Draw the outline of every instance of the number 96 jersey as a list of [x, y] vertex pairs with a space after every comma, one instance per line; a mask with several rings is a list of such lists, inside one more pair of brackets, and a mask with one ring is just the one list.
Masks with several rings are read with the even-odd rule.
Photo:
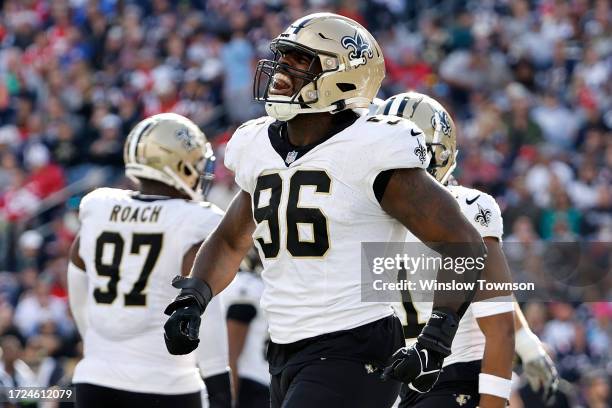
[[[266, 117], [247, 122], [236, 131], [226, 147], [225, 164], [234, 173], [237, 184], [251, 195], [253, 214], [256, 226], [253, 236], [264, 266], [262, 274], [264, 289], [261, 304], [267, 315], [271, 339], [276, 343], [285, 344], [326, 333], [354, 328], [393, 314], [389, 303], [361, 302], [361, 242], [403, 241], [405, 228], [384, 212], [376, 198], [373, 187], [376, 178], [383, 170], [415, 167], [426, 168], [428, 163], [423, 134], [412, 122], [400, 118], [383, 116], [358, 117], [351, 111], [338, 114], [335, 132], [313, 145], [295, 147], [288, 142], [285, 123]], [[406, 131], [415, 136], [406, 138]]]

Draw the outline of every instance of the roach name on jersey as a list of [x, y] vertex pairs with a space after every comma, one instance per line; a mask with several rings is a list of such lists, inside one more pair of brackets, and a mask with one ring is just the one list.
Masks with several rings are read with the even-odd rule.
[[113, 205], [110, 215], [109, 221], [114, 222], [132, 222], [136, 223], [145, 222], [154, 223], [158, 221], [162, 206], [158, 205], [142, 207], [137, 207], [133, 208], [129, 206]]

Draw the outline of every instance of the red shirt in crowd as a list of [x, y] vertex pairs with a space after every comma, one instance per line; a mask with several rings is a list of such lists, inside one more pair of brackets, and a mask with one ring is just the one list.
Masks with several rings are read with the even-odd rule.
[[26, 182], [26, 187], [40, 198], [43, 199], [47, 197], [51, 194], [62, 189], [65, 184], [64, 175], [60, 166], [50, 163], [31, 172]]

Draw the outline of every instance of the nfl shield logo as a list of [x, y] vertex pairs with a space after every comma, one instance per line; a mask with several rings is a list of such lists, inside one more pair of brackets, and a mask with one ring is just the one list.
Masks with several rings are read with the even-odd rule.
[[285, 161], [287, 164], [291, 164], [292, 163], [296, 160], [298, 154], [296, 151], [292, 151], [288, 153], [286, 158]]

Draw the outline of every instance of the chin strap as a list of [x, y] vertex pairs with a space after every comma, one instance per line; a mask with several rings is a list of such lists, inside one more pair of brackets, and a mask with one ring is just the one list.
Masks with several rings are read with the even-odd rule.
[[336, 105], [332, 105], [324, 108], [302, 108], [298, 103], [282, 103], [266, 102], [265, 109], [268, 115], [280, 121], [289, 121], [299, 114], [328, 112], [332, 112], [337, 109]]
[[333, 114], [350, 108], [361, 107], [368, 107], [371, 102], [368, 98], [360, 97], [351, 98], [337, 102], [329, 106], [321, 108], [303, 107], [297, 102], [291, 102], [291, 97], [281, 96], [277, 96], [275, 101], [267, 101], [265, 104], [265, 109], [268, 115], [280, 121], [287, 121], [292, 119], [299, 114], [303, 114], [329, 112]]
[[446, 173], [442, 179], [440, 181], [443, 185], [447, 184], [457, 164], [456, 159], [458, 152], [456, 149], [453, 160], [453, 164], [449, 167]]

